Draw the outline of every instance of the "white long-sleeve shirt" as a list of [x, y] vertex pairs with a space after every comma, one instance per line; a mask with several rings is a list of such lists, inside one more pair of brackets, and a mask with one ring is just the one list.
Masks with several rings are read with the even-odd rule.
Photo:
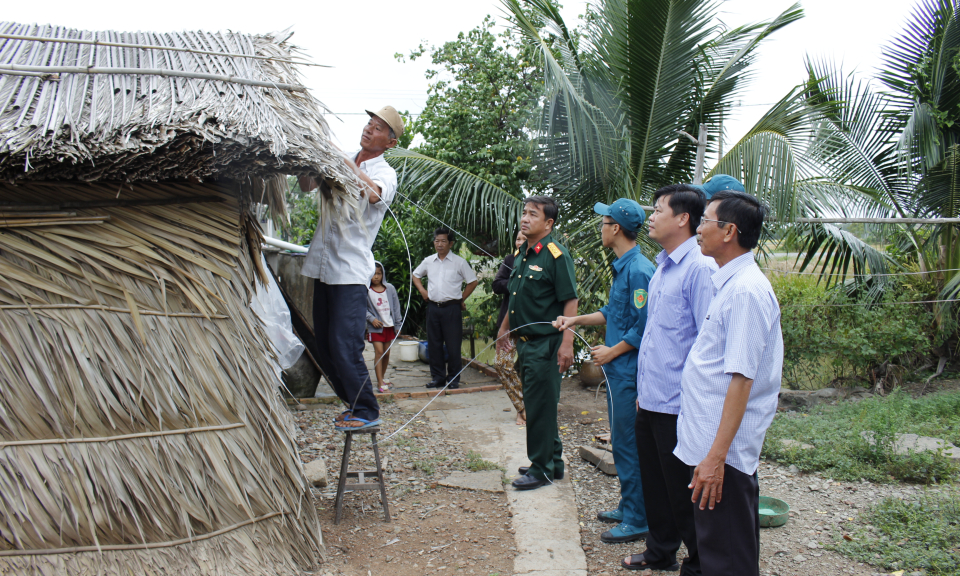
[[[360, 199], [362, 210], [362, 220], [352, 216], [341, 218], [326, 217], [322, 214], [301, 271], [302, 275], [318, 279], [325, 284], [339, 285], [368, 284], [374, 273], [374, 258], [371, 250], [388, 207], [395, 197], [397, 189], [397, 177], [395, 171], [381, 155], [358, 164], [359, 169], [381, 188], [380, 201], [371, 205], [366, 197]], [[321, 212], [330, 215], [334, 209], [331, 201], [321, 195]]]

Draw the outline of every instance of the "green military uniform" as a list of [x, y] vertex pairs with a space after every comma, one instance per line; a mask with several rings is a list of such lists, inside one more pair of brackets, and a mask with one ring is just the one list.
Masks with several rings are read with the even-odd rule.
[[564, 302], [577, 298], [575, 273], [573, 261], [566, 248], [558, 245], [549, 234], [532, 246], [527, 243], [521, 247], [522, 258], [517, 255], [509, 284], [509, 325], [517, 339], [518, 360], [515, 367], [522, 381], [527, 423], [527, 450], [531, 465], [529, 474], [539, 479], [551, 479], [563, 473], [562, 448], [558, 427], [557, 416], [561, 379], [557, 358], [563, 335], [549, 324], [524, 325], [534, 322], [551, 322], [563, 314]]

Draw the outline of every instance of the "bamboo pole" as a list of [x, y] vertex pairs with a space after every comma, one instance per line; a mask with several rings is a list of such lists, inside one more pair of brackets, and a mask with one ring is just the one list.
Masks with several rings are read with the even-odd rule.
[[81, 74], [104, 75], [133, 75], [146, 76], [177, 77], [219, 81], [237, 84], [280, 89], [297, 92], [306, 92], [307, 88], [299, 85], [261, 81], [244, 78], [203, 73], [160, 69], [109, 67], [53, 66], [27, 66], [12, 64], [0, 64], [0, 74], [6, 73], [29, 72], [45, 74]]
[[[0, 310], [95, 310], [111, 312], [132, 314], [132, 310], [123, 308], [102, 306], [98, 305], [50, 304], [44, 305], [0, 305]], [[159, 316], [177, 318], [229, 319], [229, 316], [223, 315], [206, 315], [198, 313], [174, 312], [166, 312], [154, 310], [138, 310], [139, 315], [154, 316]]]
[[175, 435], [179, 435], [202, 432], [221, 431], [245, 427], [245, 423], [232, 423], [232, 424], [180, 429], [157, 431], [122, 435], [107, 437], [83, 438], [62, 438], [19, 441], [0, 442], [0, 449], [11, 447], [33, 446], [40, 445], [52, 445], [113, 442], [141, 438], [152, 438]]
[[102, 545], [62, 548], [57, 548], [33, 550], [8, 550], [0, 551], [0, 557], [19, 556], [40, 556], [58, 554], [70, 554], [86, 552], [121, 551], [155, 549], [189, 544], [218, 536], [254, 523], [260, 522], [277, 516], [291, 514], [287, 512], [274, 512], [265, 515], [247, 520], [209, 533], [182, 539], [164, 542], [123, 545]]
[[27, 211], [104, 208], [121, 207], [156, 206], [197, 203], [218, 203], [224, 201], [222, 197], [216, 196], [192, 196], [188, 197], [179, 197], [137, 200], [119, 200], [85, 201], [65, 202], [54, 204], [0, 204], [0, 210], [8, 214], [22, 210]]
[[288, 64], [332, 68], [332, 66], [265, 56], [198, 50], [189, 48], [167, 46], [134, 44], [129, 43], [107, 42], [99, 40], [88, 40], [65, 38], [57, 38], [4, 34], [0, 34], [0, 39], [5, 39], [29, 41], [92, 45], [150, 50], [157, 50], [183, 52], [206, 55], [240, 58], [249, 58], [259, 60], [273, 61]]
[[799, 218], [794, 221], [798, 223], [859, 223], [882, 224], [886, 223], [903, 224], [960, 224], [960, 218], [847, 218], [841, 217], [839, 218]]

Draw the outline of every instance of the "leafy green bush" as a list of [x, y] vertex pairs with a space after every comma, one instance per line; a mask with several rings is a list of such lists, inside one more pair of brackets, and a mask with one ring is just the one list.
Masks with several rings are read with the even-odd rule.
[[781, 324], [784, 340], [784, 383], [791, 388], [818, 388], [828, 383], [859, 382], [872, 386], [875, 378], [891, 372], [890, 365], [901, 367], [898, 373], [903, 374], [902, 367], [915, 365], [919, 359], [932, 353], [935, 329], [932, 314], [922, 305], [900, 303], [917, 299], [912, 292], [897, 284], [893, 284], [879, 304], [868, 306], [849, 297], [840, 289], [827, 289], [816, 282], [816, 277], [795, 275], [773, 275], [771, 281], [781, 306]]
[[902, 570], [906, 572], [924, 570], [927, 575], [960, 576], [960, 548], [956, 545], [960, 539], [960, 496], [955, 494], [925, 496], [915, 501], [906, 501], [894, 498], [886, 498], [859, 518], [867, 525], [854, 533], [850, 542], [838, 537], [832, 548], [859, 561], [882, 567], [888, 570]]
[[[931, 452], [913, 452], [907, 455], [896, 455], [894, 445], [897, 433], [910, 433], [941, 438], [955, 444], [960, 443], [960, 392], [944, 393], [915, 399], [898, 390], [886, 397], [875, 397], [856, 402], [842, 402], [835, 406], [818, 406], [813, 414], [796, 412], [778, 414], [767, 433], [762, 454], [785, 464], [794, 464], [803, 471], [817, 471], [831, 477], [846, 480], [865, 479], [876, 482], [904, 481], [922, 483], [933, 483], [949, 481], [958, 477], [958, 466], [943, 455]], [[812, 445], [813, 449], [804, 449], [795, 443], [783, 444], [787, 439]]]

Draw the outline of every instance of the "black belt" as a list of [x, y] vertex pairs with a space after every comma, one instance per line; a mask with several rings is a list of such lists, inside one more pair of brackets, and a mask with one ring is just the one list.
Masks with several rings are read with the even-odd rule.
[[439, 308], [442, 308], [449, 305], [455, 304], [459, 305], [462, 301], [458, 299], [459, 300], [450, 300], [442, 302], [428, 301], [430, 304], [434, 305]]

